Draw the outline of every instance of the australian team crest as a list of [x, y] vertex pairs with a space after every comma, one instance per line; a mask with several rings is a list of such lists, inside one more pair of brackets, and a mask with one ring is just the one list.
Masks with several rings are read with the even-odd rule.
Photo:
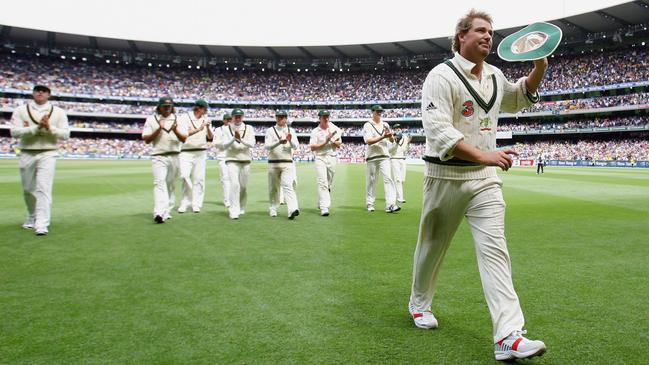
[[462, 104], [463, 108], [461, 113], [463, 116], [468, 118], [469, 117], [473, 115], [474, 111], [474, 105], [473, 101], [469, 100], [467, 100]]

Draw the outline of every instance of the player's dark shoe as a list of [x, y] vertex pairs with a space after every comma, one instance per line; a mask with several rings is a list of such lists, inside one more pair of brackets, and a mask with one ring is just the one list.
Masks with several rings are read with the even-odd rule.
[[157, 215], [154, 217], [154, 221], [159, 224], [164, 223], [164, 219], [161, 215]]
[[386, 209], [386, 213], [393, 213], [397, 212], [401, 210], [401, 207], [400, 207], [396, 205], [392, 205]]
[[530, 340], [522, 336], [527, 332], [525, 331], [515, 331], [504, 339], [495, 344], [495, 359], [501, 361], [505, 361], [519, 359], [525, 359], [543, 355], [547, 350], [545, 345], [542, 341], [534, 340]]
[[288, 220], [294, 220], [295, 217], [299, 216], [300, 213], [299, 210], [295, 209], [297, 210], [295, 210], [290, 214], [288, 218], [290, 219]]

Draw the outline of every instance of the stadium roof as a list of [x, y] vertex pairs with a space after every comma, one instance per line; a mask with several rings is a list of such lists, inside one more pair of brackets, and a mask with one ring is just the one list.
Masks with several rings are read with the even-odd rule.
[[[450, 49], [449, 36], [458, 17], [472, 5], [472, 1], [461, 3], [461, 10], [445, 5], [445, 11], [453, 11], [453, 16], [445, 16], [438, 11], [428, 12], [427, 4], [437, 4], [431, 1], [401, 6], [386, 7], [384, 3], [374, 1], [375, 7], [368, 6], [367, 15], [350, 22], [342, 15], [332, 18], [331, 13], [320, 9], [300, 13], [309, 21], [305, 23], [276, 2], [268, 2], [279, 8], [279, 16], [266, 20], [258, 30], [266, 33], [258, 43], [275, 42], [271, 36], [287, 33], [298, 34], [327, 34], [341, 28], [348, 39], [379, 39], [368, 36], [380, 29], [389, 30], [381, 36], [388, 37], [387, 33], [400, 34], [397, 30], [401, 28], [416, 28], [417, 22], [410, 19], [407, 14], [416, 19], [422, 12], [428, 20], [422, 29], [430, 29], [431, 37], [399, 38], [386, 42], [334, 45], [340, 43], [342, 38], [321, 38], [325, 45], [283, 46], [243, 46], [250, 41], [243, 40], [239, 43], [215, 43], [208, 40], [219, 38], [197, 37], [203, 33], [224, 34], [233, 37], [237, 34], [251, 34], [244, 31], [256, 23], [253, 15], [270, 9], [261, 8], [256, 11], [227, 12], [227, 7], [213, 13], [204, 9], [210, 2], [191, 1], [181, 9], [165, 7], [166, 0], [157, 1], [166, 12], [174, 14], [162, 23], [151, 22], [157, 13], [154, 8], [144, 17], [134, 18], [136, 2], [131, 1], [128, 8], [119, 6], [124, 0], [92, 3], [92, 8], [70, 13], [60, 10], [74, 1], [41, 2], [35, 8], [48, 11], [2, 11], [0, 17], [0, 38], [5, 44], [12, 42], [59, 48], [71, 47], [153, 54], [168, 54], [180, 56], [215, 57], [229, 57], [241, 59], [293, 59], [356, 58], [445, 53]], [[557, 6], [529, 11], [529, 7], [522, 7], [515, 16], [505, 11], [511, 8], [511, 2], [489, 2], [490, 12], [494, 15], [496, 28], [495, 43], [530, 22], [542, 20], [549, 21], [563, 29], [565, 41], [581, 41], [597, 34], [625, 28], [645, 22], [649, 19], [649, 0], [625, 2], [610, 0], [596, 0], [585, 2], [551, 0], [546, 2]], [[591, 9], [583, 13], [562, 17], [550, 18], [552, 14], [572, 13], [581, 9]], [[185, 42], [191, 39], [173, 36], [175, 29], [178, 34], [196, 34], [195, 42]], [[310, 33], [308, 29], [320, 27], [326, 31]], [[122, 35], [124, 37], [107, 37], [100, 34]], [[20, 2], [4, 4], [18, 7]], [[106, 24], [103, 28], [87, 24]], [[45, 18], [38, 18], [40, 13], [47, 14]], [[185, 29], [190, 33], [182, 33], [177, 29]], [[222, 2], [212, 2], [223, 8]], [[336, 13], [346, 13], [341, 8]], [[110, 8], [98, 8], [107, 4]], [[502, 28], [499, 24], [511, 26]]]

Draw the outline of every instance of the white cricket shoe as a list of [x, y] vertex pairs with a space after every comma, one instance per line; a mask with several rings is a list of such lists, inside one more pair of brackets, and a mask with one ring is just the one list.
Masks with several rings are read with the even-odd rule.
[[241, 209], [243, 210], [240, 210], [240, 215], [244, 215], [245, 214], [245, 210]]
[[186, 212], [187, 210], [187, 206], [181, 205], [183, 206], [179, 206], [179, 209], [178, 207], [177, 212], [181, 214]]
[[239, 219], [239, 215], [234, 214], [230, 214], [229, 216], [231, 220], [235, 220]]
[[41, 228], [36, 228], [35, 230], [35, 234], [39, 236], [43, 236], [48, 234], [48, 229], [45, 227]]
[[422, 311], [418, 310], [411, 304], [409, 304], [409, 312], [411, 315], [416, 326], [416, 327], [424, 329], [432, 329], [438, 327], [438, 322], [430, 309], [430, 308], [426, 310]]
[[374, 206], [369, 204], [367, 206], [367, 211], [370, 212], [374, 212], [375, 210]]
[[276, 209], [272, 208], [270, 208], [269, 211], [269, 215], [272, 217], [277, 217], [278, 214]]
[[320, 215], [323, 216], [329, 216], [329, 214], [330, 214], [328, 209], [327, 208], [323, 208], [322, 210], [321, 208], [321, 211]]
[[27, 217], [25, 221], [22, 226], [22, 228], [27, 229], [34, 229], [35, 222], [35, 218], [33, 217]]
[[495, 359], [501, 361], [520, 359], [524, 359], [542, 355], [547, 351], [544, 342], [537, 340], [530, 340], [522, 336], [527, 333], [524, 331], [515, 331], [504, 339], [494, 344], [495, 350]]

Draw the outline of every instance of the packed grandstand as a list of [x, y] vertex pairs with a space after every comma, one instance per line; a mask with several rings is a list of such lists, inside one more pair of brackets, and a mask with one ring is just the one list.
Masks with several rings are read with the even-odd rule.
[[[385, 106], [384, 118], [391, 125], [400, 125], [401, 132], [414, 136], [409, 156], [413, 161], [420, 158], [424, 151], [419, 99], [424, 78], [431, 67], [423, 65], [377, 69], [317, 69], [277, 70], [234, 68], [183, 68], [165, 64], [148, 64], [106, 63], [80, 57], [21, 52], [5, 47], [0, 53], [0, 155], [15, 155], [17, 142], [9, 137], [9, 119], [13, 109], [29, 100], [31, 89], [36, 82], [52, 87], [54, 103], [68, 112], [73, 137], [60, 145], [63, 157], [147, 159], [149, 148], [140, 138], [144, 118], [153, 112], [155, 100], [164, 94], [178, 100], [177, 113], [188, 112], [193, 99], [204, 98], [211, 103], [209, 114], [215, 127], [219, 125], [222, 115], [234, 107], [243, 107], [245, 120], [255, 128], [258, 142], [263, 139], [264, 130], [273, 124], [275, 109], [288, 109], [289, 118], [301, 141], [305, 142], [311, 129], [315, 127], [318, 109], [325, 107], [331, 110], [332, 121], [341, 127], [345, 144], [338, 154], [342, 161], [363, 161], [362, 124], [370, 117], [369, 106], [377, 102]], [[649, 47], [643, 41], [592, 47], [576, 52], [557, 53], [550, 61], [548, 73], [541, 87], [542, 102], [517, 114], [501, 114], [499, 122], [499, 146], [513, 146], [521, 153], [520, 160], [532, 159], [541, 154], [552, 164], [564, 164], [569, 161], [595, 165], [599, 161], [619, 163], [606, 165], [649, 166]], [[503, 63], [491, 58], [511, 80], [526, 74], [531, 66], [525, 63]], [[303, 142], [296, 154], [298, 160], [309, 161], [314, 157]], [[266, 158], [266, 151], [258, 144], [253, 157], [262, 160]], [[211, 150], [209, 156], [214, 159], [215, 151]]]

